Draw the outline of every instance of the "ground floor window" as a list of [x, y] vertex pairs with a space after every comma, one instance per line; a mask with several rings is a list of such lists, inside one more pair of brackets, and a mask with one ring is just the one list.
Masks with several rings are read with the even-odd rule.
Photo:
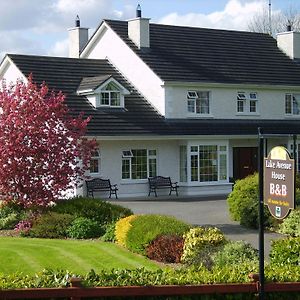
[[[152, 177], [157, 175], [157, 165], [156, 150], [140, 149], [132, 149], [123, 151], [122, 166], [122, 179], [147, 179], [148, 177]], [[130, 155], [123, 155], [127, 152], [132, 154]]]
[[181, 182], [186, 182], [189, 173], [191, 183], [192, 182], [214, 182], [227, 180], [228, 159], [227, 158], [227, 145], [212, 145], [193, 145], [189, 147], [189, 153], [187, 153], [187, 146], [180, 146], [180, 178]]
[[90, 162], [90, 166], [89, 170], [90, 174], [99, 174], [100, 172], [100, 152], [101, 151], [97, 150], [93, 152], [91, 158]]

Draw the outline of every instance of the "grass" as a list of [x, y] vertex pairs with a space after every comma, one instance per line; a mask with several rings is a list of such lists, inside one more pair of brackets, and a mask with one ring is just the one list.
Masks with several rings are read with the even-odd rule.
[[76, 273], [85, 274], [93, 268], [96, 272], [105, 269], [133, 269], [143, 267], [150, 270], [159, 269], [158, 265], [143, 257], [132, 253], [112, 243], [107, 243], [96, 240], [68, 240], [46, 239], [20, 238], [12, 237], [0, 237], [0, 272], [6, 274], [21, 272], [25, 274], [33, 274], [46, 268], [57, 269], [66, 269], [72, 272]]

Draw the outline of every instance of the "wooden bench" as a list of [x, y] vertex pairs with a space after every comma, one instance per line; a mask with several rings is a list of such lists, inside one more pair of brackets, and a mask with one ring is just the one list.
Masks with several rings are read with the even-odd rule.
[[95, 179], [87, 180], [86, 183], [87, 190], [87, 194], [88, 198], [90, 196], [94, 198], [94, 192], [99, 191], [110, 191], [109, 198], [111, 198], [111, 195], [114, 194], [117, 200], [118, 198], [117, 193], [118, 189], [116, 184], [112, 186], [109, 179], [93, 178]]
[[148, 178], [149, 186], [149, 190], [148, 197], [153, 192], [155, 193], [155, 197], [157, 197], [157, 189], [168, 188], [169, 188], [169, 195], [171, 195], [172, 191], [175, 191], [176, 192], [176, 196], [178, 196], [178, 187], [179, 187], [177, 182], [171, 182], [171, 178], [170, 177], [156, 176], [154, 177], [152, 177]]

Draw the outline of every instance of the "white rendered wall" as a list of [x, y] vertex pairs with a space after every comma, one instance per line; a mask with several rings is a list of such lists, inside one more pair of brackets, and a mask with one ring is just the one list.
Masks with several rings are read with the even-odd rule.
[[10, 83], [14, 83], [18, 80], [26, 81], [26, 79], [25, 77], [15, 65], [7, 60], [2, 63], [6, 65], [4, 66], [3, 64], [3, 70], [1, 70], [0, 77], [0, 81], [2, 81], [4, 79], [6, 81], [6, 85], [9, 86]]
[[[193, 86], [189, 87], [165, 86], [166, 108], [166, 118], [199, 118], [204, 117], [198, 114], [188, 114], [187, 109], [187, 90], [206, 91], [210, 91], [210, 115], [205, 117], [209, 117], [217, 119], [223, 118], [228, 119], [284, 119], [288, 117], [285, 114], [285, 93], [300, 93], [300, 91], [286, 89], [278, 90], [274, 90], [259, 88], [230, 87], [226, 88], [222, 87], [213, 87]], [[257, 113], [237, 113], [237, 92], [241, 91], [246, 93], [257, 92]]]
[[96, 42], [94, 47], [90, 52], [86, 51], [83, 52], [83, 58], [98, 59], [103, 59], [108, 58], [110, 61], [141, 93], [158, 111], [160, 114], [165, 115], [164, 91], [162, 87], [163, 82], [118, 36], [110, 28], [103, 33], [100, 39]]

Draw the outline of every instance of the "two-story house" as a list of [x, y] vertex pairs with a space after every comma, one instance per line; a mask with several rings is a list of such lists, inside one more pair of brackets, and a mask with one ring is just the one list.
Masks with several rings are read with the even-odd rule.
[[[0, 77], [12, 82], [21, 77], [24, 81], [31, 72], [36, 83], [44, 81], [53, 89], [63, 91], [66, 95], [66, 103], [74, 113], [83, 111], [92, 118], [88, 126], [88, 136], [96, 138], [100, 147], [91, 160], [90, 176], [109, 178], [118, 185], [120, 196], [146, 196], [148, 191], [148, 178], [156, 175], [169, 176], [180, 184], [180, 194], [192, 195], [223, 194], [231, 191], [231, 178], [238, 179], [254, 172], [257, 168], [258, 127], [266, 134], [278, 134], [268, 141], [268, 148], [280, 144], [292, 149], [293, 139], [291, 135], [300, 133], [300, 67], [296, 64], [300, 56], [300, 33], [289, 31], [278, 35], [277, 41], [267, 34], [154, 24], [139, 14], [137, 18], [127, 21], [103, 20], [89, 40], [87, 28], [81, 28], [78, 19], [75, 28], [69, 29], [70, 41], [70, 58], [7, 54], [0, 66]], [[79, 189], [78, 193], [85, 192]]]

